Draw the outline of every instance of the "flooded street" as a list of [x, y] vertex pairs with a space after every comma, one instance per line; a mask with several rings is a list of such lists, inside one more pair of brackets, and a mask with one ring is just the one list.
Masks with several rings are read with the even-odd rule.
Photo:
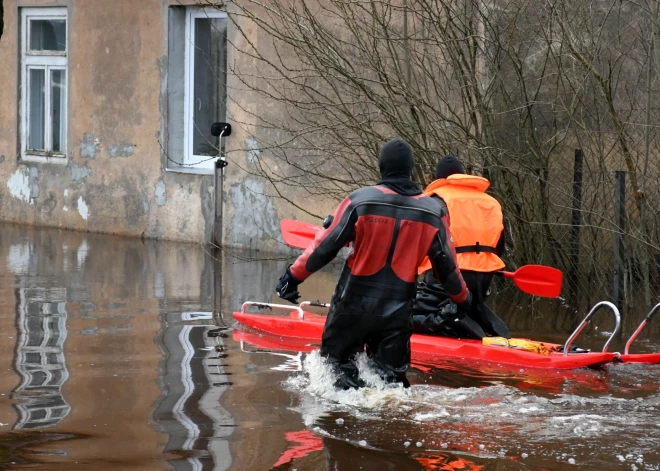
[[[611, 365], [598, 370], [540, 371], [460, 364], [436, 359], [416, 364], [409, 377], [414, 386], [408, 390], [385, 387], [372, 377], [372, 387], [358, 391], [336, 392], [320, 357], [305, 344], [273, 346], [269, 338], [236, 328], [231, 313], [247, 300], [278, 302], [273, 289], [287, 262], [283, 259], [253, 260], [258, 255], [228, 251], [214, 257], [199, 246], [0, 224], [0, 469], [268, 470], [566, 470], [660, 470], [660, 366]], [[582, 318], [555, 318], [551, 312], [529, 314], [507, 306], [512, 294], [505, 291], [493, 304], [517, 336], [562, 342]], [[340, 265], [334, 265], [300, 285], [303, 299], [329, 301]], [[660, 320], [656, 320], [635, 344], [634, 351], [660, 351]], [[586, 332], [576, 344], [599, 349], [606, 339], [607, 321], [602, 329]], [[623, 318], [624, 334], [615, 340], [613, 351], [622, 351], [626, 339], [643, 318]]]

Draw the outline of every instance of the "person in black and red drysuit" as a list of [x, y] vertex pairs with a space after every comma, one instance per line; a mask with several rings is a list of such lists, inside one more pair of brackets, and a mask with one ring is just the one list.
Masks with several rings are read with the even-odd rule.
[[296, 304], [299, 297], [298, 284], [333, 260], [342, 247], [353, 241], [353, 248], [338, 280], [323, 333], [320, 353], [334, 366], [338, 376], [336, 387], [346, 389], [364, 386], [354, 361], [355, 355], [366, 350], [384, 380], [410, 386], [405, 374], [410, 364], [410, 338], [413, 328], [411, 317], [412, 302], [415, 297], [417, 269], [428, 254], [435, 274], [461, 312], [470, 308], [471, 296], [457, 267], [456, 254], [449, 236], [447, 221], [442, 218], [439, 203], [421, 192], [411, 179], [414, 163], [411, 145], [397, 137], [381, 147], [379, 165], [382, 181], [375, 185], [354, 191], [339, 206], [307, 249], [282, 275], [275, 290], [281, 298]]

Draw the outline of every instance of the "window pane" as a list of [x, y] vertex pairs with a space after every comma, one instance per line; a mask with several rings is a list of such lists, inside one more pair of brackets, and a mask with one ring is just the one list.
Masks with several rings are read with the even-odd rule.
[[45, 118], [45, 69], [29, 69], [29, 87], [28, 91], [29, 97], [29, 107], [28, 111], [29, 133], [29, 149], [38, 150], [45, 150], [45, 132], [44, 128]]
[[226, 32], [227, 22], [225, 18], [196, 18], [195, 22], [194, 43], [195, 49], [194, 91], [193, 110], [193, 155], [218, 155], [219, 138], [211, 136], [211, 126], [214, 122], [225, 121], [226, 85]]
[[57, 152], [64, 152], [65, 134], [65, 115], [64, 111], [65, 105], [65, 93], [66, 89], [65, 70], [51, 70], [51, 92], [52, 140], [52, 151]]
[[66, 51], [66, 20], [62, 19], [43, 19], [41, 20], [30, 20], [30, 50], [37, 51]]
[[41, 386], [45, 383], [46, 379], [46, 373], [43, 371], [34, 371], [31, 376], [29, 383], [29, 386], [33, 387], [37, 386]]
[[51, 386], [61, 386], [63, 383], [63, 377], [62, 370], [52, 370], [51, 368], [50, 373], [50, 378], [48, 381], [48, 385]]
[[41, 364], [42, 360], [41, 355], [41, 353], [37, 352], [29, 352], [25, 354], [25, 363], [28, 364], [28, 363], [35, 364]]
[[46, 418], [47, 413], [45, 409], [40, 409], [32, 411], [31, 416], [31, 420], [42, 420]]

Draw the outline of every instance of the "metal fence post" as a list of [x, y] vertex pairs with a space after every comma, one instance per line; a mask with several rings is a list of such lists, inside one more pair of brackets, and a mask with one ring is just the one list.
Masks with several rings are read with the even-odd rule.
[[614, 245], [614, 300], [619, 310], [622, 311], [624, 302], [624, 285], [625, 257], [623, 236], [625, 229], [625, 183], [626, 171], [616, 171], [615, 176], [615, 191], [614, 212], [615, 218]]
[[574, 159], [573, 197], [571, 225], [571, 237], [570, 241], [571, 253], [571, 263], [569, 277], [568, 277], [571, 287], [571, 291], [575, 296], [576, 303], [579, 299], [578, 280], [580, 241], [580, 230], [582, 218], [581, 215], [582, 193], [583, 181], [583, 153], [582, 149], [576, 149]]

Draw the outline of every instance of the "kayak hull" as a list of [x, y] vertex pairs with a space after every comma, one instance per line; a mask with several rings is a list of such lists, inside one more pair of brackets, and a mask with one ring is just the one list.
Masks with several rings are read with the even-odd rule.
[[621, 354], [619, 360], [623, 363], [629, 363], [652, 364], [660, 364], [660, 353], [640, 353], [636, 354]]
[[[469, 359], [447, 358], [430, 354], [412, 352], [410, 368], [427, 373], [432, 373], [433, 369], [456, 372], [462, 376], [471, 376], [480, 380], [491, 379], [498, 383], [506, 379], [521, 390], [533, 390], [538, 389], [555, 394], [575, 392], [584, 389], [606, 393], [610, 391], [607, 381], [593, 368], [560, 369], [540, 368], [521, 368], [521, 366], [475, 361]], [[304, 339], [281, 337], [242, 326], [233, 330], [232, 336], [235, 341], [240, 342], [242, 350], [247, 353], [259, 353], [276, 351], [309, 353], [319, 348], [319, 342]]]
[[[616, 354], [608, 352], [593, 352], [564, 355], [554, 352], [547, 355], [498, 346], [484, 345], [481, 341], [414, 334], [411, 337], [411, 349], [414, 356], [440, 356], [446, 359], [457, 359], [533, 368], [552, 369], [572, 369], [586, 367], [595, 367], [613, 362]], [[320, 342], [326, 317], [306, 312], [302, 321], [298, 317], [298, 313], [294, 311], [288, 316], [277, 316], [266, 314], [253, 314], [234, 311], [234, 316], [238, 322], [253, 329], [289, 339], [304, 339], [303, 346], [315, 342]]]

